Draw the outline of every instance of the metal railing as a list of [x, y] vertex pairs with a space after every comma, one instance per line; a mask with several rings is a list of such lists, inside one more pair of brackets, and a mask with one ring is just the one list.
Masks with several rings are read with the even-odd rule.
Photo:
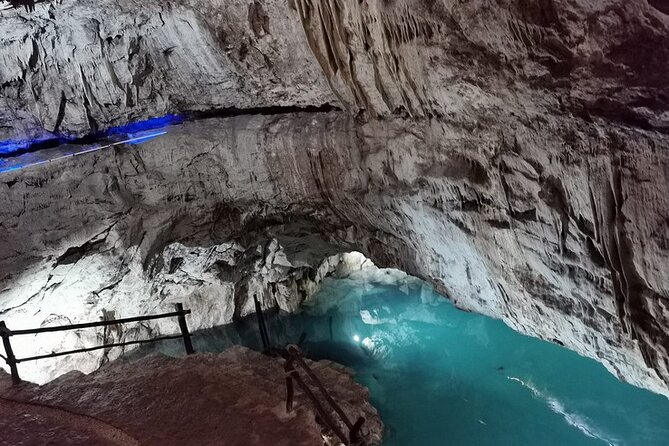
[[[67, 355], [87, 352], [101, 349], [154, 342], [173, 339], [183, 338], [186, 353], [189, 355], [194, 353], [190, 333], [187, 326], [185, 316], [191, 313], [191, 310], [184, 310], [182, 303], [176, 303], [175, 307], [176, 311], [162, 314], [134, 317], [115, 320], [108, 320], [60, 326], [45, 327], [33, 329], [10, 330], [4, 321], [0, 321], [0, 335], [2, 339], [6, 356], [0, 355], [8, 364], [14, 385], [21, 382], [17, 367], [20, 363]], [[51, 332], [68, 331], [88, 328], [112, 326], [122, 324], [168, 318], [177, 316], [181, 334], [164, 336], [149, 339], [107, 344], [91, 347], [28, 357], [22, 358], [17, 358], [13, 350], [10, 339], [14, 336], [47, 333]]]

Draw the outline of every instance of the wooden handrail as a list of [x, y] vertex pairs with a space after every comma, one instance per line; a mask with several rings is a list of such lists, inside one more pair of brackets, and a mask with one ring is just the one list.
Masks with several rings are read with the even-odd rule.
[[[293, 381], [300, 387], [311, 402], [319, 416], [325, 424], [341, 441], [345, 445], [365, 446], [366, 442], [361, 435], [361, 428], [365, 421], [365, 417], [359, 417], [353, 424], [345, 413], [329, 394], [321, 382], [303, 358], [302, 351], [299, 346], [304, 340], [306, 333], [302, 333], [298, 345], [290, 344], [283, 349], [273, 347], [270, 340], [261, 305], [255, 294], [254, 301], [258, 326], [264, 353], [273, 356], [282, 356], [286, 361], [284, 367], [287, 393], [286, 400], [286, 411], [291, 413], [293, 406], [294, 390]], [[294, 364], [298, 364], [329, 405], [340, 418], [348, 429], [349, 433], [348, 438], [333, 418], [330, 412], [325, 409], [317, 397], [300, 375]]]
[[19, 363], [43, 359], [68, 355], [72, 354], [81, 353], [107, 348], [117, 347], [129, 345], [141, 344], [161, 341], [163, 340], [167, 340], [183, 338], [181, 334], [177, 335], [173, 335], [141, 340], [130, 341], [121, 343], [106, 344], [93, 347], [47, 354], [24, 358], [17, 358], [15, 362]]
[[319, 415], [323, 421], [340, 439], [344, 444], [348, 444], [348, 440], [331, 416], [323, 407], [319, 400], [298, 374], [297, 370], [293, 366], [291, 362], [286, 363], [286, 372], [289, 379], [294, 380], [308, 397], [314, 406]]
[[43, 327], [35, 329], [12, 330], [6, 329], [9, 335], [9, 336], [20, 335], [37, 334], [50, 332], [67, 331], [88, 328], [117, 325], [121, 324], [166, 318], [190, 314], [192, 310], [182, 310], [173, 312], [154, 315], [141, 316], [115, 320], [108, 320], [75, 324], [59, 326]]
[[292, 345], [288, 345], [287, 350], [291, 357], [300, 365], [312, 382], [320, 391], [323, 396], [341, 418], [350, 430], [353, 426], [347, 416], [341, 408], [333, 399], [329, 394], [323, 385], [302, 357], [299, 347]]
[[[92, 351], [101, 349], [155, 342], [163, 340], [183, 338], [187, 355], [195, 353], [186, 321], [185, 316], [191, 314], [191, 310], [184, 310], [182, 303], [176, 303], [175, 312], [127, 318], [115, 320], [107, 320], [60, 326], [38, 328], [34, 329], [10, 330], [6, 325], [4, 321], [0, 321], [0, 332], [5, 350], [6, 356], [1, 356], [9, 366], [13, 381], [16, 385], [21, 382], [17, 368], [18, 363]], [[166, 318], [177, 317], [181, 334], [165, 336], [149, 339], [107, 344], [86, 348], [40, 355], [24, 358], [16, 358], [9, 339], [13, 336], [75, 330], [96, 327], [101, 327]]]
[[[297, 383], [307, 396], [323, 421], [339, 438], [344, 445], [366, 445], [365, 440], [359, 435], [365, 418], [360, 416], [355, 423], [352, 423], [344, 412], [327, 391], [319, 379], [304, 360], [301, 349], [297, 346], [291, 344], [286, 347], [287, 356], [286, 363], [284, 367], [286, 374], [287, 396], [286, 407], [288, 412], [292, 411], [294, 392], [292, 382], [293, 380]], [[294, 366], [295, 362], [305, 372], [312, 382], [317, 388], [334, 411], [341, 419], [348, 429], [349, 433], [348, 438], [342, 431], [329, 413], [324, 409], [322, 404], [301, 377]]]

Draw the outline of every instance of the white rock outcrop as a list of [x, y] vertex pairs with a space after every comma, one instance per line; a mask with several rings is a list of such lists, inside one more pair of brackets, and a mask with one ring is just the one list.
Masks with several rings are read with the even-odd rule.
[[301, 25], [284, 0], [249, 2], [245, 0], [132, 1], [122, 0], [57, 0], [37, 4], [34, 13], [20, 8], [0, 12], [2, 47], [0, 51], [0, 87], [3, 103], [0, 107], [0, 139], [20, 140], [49, 137], [58, 134], [80, 136], [145, 118], [188, 111], [320, 105], [336, 100], [310, 52]]
[[[119, 148], [1, 175], [0, 180], [0, 307], [9, 323], [19, 311], [29, 315], [56, 299], [65, 309], [68, 283], [84, 274], [92, 300], [103, 290], [99, 305], [116, 312], [129, 292], [118, 291], [118, 307], [106, 305], [118, 287], [107, 272], [132, 263], [127, 280], [149, 287], [156, 283], [156, 296], [173, 285], [160, 276], [171, 248], [203, 253], [226, 245], [250, 250], [275, 238], [286, 253], [310, 252], [319, 260], [340, 251], [359, 250], [381, 266], [393, 266], [431, 282], [461, 307], [501, 318], [517, 330], [560, 343], [602, 362], [623, 380], [669, 395], [669, 86], [663, 74], [669, 67], [669, 15], [644, 0], [459, 2], [447, 0], [344, 1], [340, 0], [138, 2], [110, 0], [40, 4], [34, 15], [16, 10], [0, 12], [0, 29], [10, 31], [0, 52], [0, 83], [7, 106], [0, 106], [0, 130], [12, 140], [48, 133], [86, 134], [108, 126], [167, 113], [219, 109], [219, 116], [193, 118], [139, 147]], [[211, 314], [237, 314], [246, 307], [223, 302], [206, 306]], [[248, 279], [266, 264], [260, 261], [239, 269]], [[224, 292], [203, 285], [197, 292], [213, 298]], [[280, 255], [271, 262], [292, 274]], [[342, 109], [311, 109], [326, 103]], [[170, 299], [182, 299], [178, 292], [169, 292]]]

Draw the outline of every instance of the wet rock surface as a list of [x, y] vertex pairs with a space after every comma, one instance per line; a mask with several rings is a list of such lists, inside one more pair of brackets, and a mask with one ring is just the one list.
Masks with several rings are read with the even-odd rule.
[[[313, 446], [322, 444], [321, 427], [316, 423], [313, 406], [300, 391], [296, 391], [295, 410], [288, 414], [285, 409], [285, 378], [281, 361], [241, 347], [235, 347], [220, 354], [199, 354], [183, 358], [153, 356], [134, 361], [117, 360], [88, 376], [73, 372], [41, 387], [28, 384], [3, 389], [0, 393], [0, 413], [20, 404], [28, 416], [12, 427], [10, 419], [2, 418], [3, 440], [13, 444], [39, 444], [41, 437], [53, 442], [59, 438], [66, 438], [62, 444], [75, 445], [206, 445], [213, 444], [236, 445], [298, 445]], [[380, 444], [383, 426], [375, 410], [368, 401], [368, 391], [354, 382], [348, 371], [341, 366], [326, 361], [310, 362], [314, 371], [347, 415], [355, 420], [362, 414], [366, 419], [364, 431], [370, 444]], [[59, 420], [59, 414], [68, 412], [72, 414], [69, 421]], [[88, 422], [76, 424], [77, 419], [86, 417]]]
[[[248, 110], [244, 116], [213, 117], [179, 124], [163, 137], [134, 148], [124, 147], [0, 176], [0, 284], [1, 315], [11, 323], [53, 323], [36, 309], [58, 302], [53, 318], [67, 316], [65, 292], [78, 280], [96, 315], [101, 307], [124, 315], [123, 280], [149, 287], [175, 301], [192, 292], [173, 288], [167, 276], [199, 262], [177, 250], [202, 252], [213, 247], [225, 271], [226, 256], [277, 240], [282, 249], [297, 253], [308, 249], [319, 260], [339, 251], [360, 250], [379, 265], [396, 267], [429, 281], [461, 307], [501, 318], [518, 331], [551, 340], [601, 361], [621, 379], [666, 394], [669, 380], [669, 274], [669, 138], [667, 131], [669, 16], [645, 1], [456, 2], [444, 1], [347, 2], [310, 0], [247, 2], [146, 3], [135, 32], [135, 2], [107, 1], [119, 14], [90, 28], [97, 5], [48, 4], [25, 20], [18, 11], [2, 12], [0, 27], [13, 29], [0, 56], [5, 61], [1, 94], [8, 100], [2, 130], [11, 139], [54, 129], [60, 113], [59, 131], [85, 133], [98, 128], [175, 111], [231, 107]], [[239, 314], [249, 306], [207, 291], [207, 283], [199, 287], [207, 314]], [[51, 13], [59, 16], [48, 26], [72, 28], [47, 51], [31, 37]], [[300, 113], [272, 108], [262, 113], [252, 108], [319, 105], [333, 101], [342, 111]], [[131, 74], [116, 88], [107, 61], [115, 61]], [[76, 45], [76, 65], [66, 62], [73, 44], [88, 34], [90, 45]], [[94, 68], [101, 71], [95, 82], [81, 80]], [[61, 76], [50, 74], [60, 64], [73, 71]], [[109, 101], [97, 89], [117, 93]], [[187, 44], [169, 50], [182, 36]], [[41, 89], [55, 98], [30, 93]], [[147, 35], [131, 45], [137, 32]]]

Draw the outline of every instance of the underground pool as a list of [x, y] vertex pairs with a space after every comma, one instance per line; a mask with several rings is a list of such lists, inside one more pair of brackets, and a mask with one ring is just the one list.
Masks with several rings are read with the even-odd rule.
[[[669, 399], [618, 381], [600, 364], [554, 344], [518, 334], [500, 321], [461, 311], [418, 280], [407, 280], [404, 284], [370, 278], [363, 274], [354, 274], [346, 278], [326, 278], [323, 287], [299, 315], [267, 314], [270, 333], [275, 343], [296, 342], [303, 331], [307, 336], [303, 344], [306, 355], [313, 359], [331, 359], [355, 369], [357, 381], [367, 386], [386, 426], [384, 446], [447, 445], [535, 445], [539, 446], [636, 445], [669, 445]], [[241, 344], [260, 349], [255, 317], [251, 316], [237, 323], [198, 333], [195, 342], [196, 350], [215, 352], [234, 344]], [[183, 347], [177, 342], [158, 347], [167, 353], [180, 351]]]

